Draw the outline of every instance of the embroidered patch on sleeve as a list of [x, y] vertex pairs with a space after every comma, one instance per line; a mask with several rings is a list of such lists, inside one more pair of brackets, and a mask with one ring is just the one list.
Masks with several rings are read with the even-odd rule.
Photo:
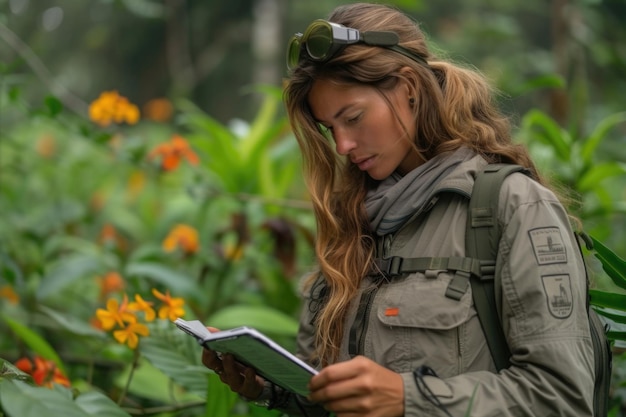
[[543, 265], [567, 262], [567, 255], [560, 230], [556, 227], [543, 227], [545, 228], [540, 228], [529, 230], [529, 235], [538, 264]]
[[571, 314], [573, 309], [573, 302], [570, 278], [569, 274], [563, 274], [559, 275], [550, 275], [542, 276], [543, 286], [547, 301], [549, 311], [555, 318], [562, 319], [568, 318]]

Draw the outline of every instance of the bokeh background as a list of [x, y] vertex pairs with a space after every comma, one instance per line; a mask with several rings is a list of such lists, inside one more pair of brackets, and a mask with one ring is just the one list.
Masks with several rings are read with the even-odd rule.
[[[0, 412], [10, 417], [38, 417], [53, 410], [64, 416], [273, 416], [278, 414], [246, 403], [220, 384], [217, 377], [199, 363], [199, 346], [170, 323], [179, 316], [223, 328], [245, 325], [255, 326], [292, 350], [294, 346], [302, 279], [312, 269], [315, 225], [301, 175], [301, 160], [281, 102], [287, 39], [343, 2], [325, 0], [0, 0]], [[388, 0], [417, 20], [437, 53], [483, 72], [499, 90], [498, 103], [514, 122], [516, 140], [527, 145], [545, 175], [559, 188], [571, 213], [602, 247], [600, 253], [587, 250], [593, 290], [592, 302], [612, 326], [615, 356], [610, 416], [624, 415], [626, 368], [624, 357], [626, 289], [626, 122], [626, 3], [622, 0]], [[602, 268], [608, 263], [614, 266], [610, 275]]]

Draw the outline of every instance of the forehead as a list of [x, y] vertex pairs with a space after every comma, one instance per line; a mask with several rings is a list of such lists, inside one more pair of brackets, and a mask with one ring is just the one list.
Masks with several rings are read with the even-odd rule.
[[313, 84], [307, 98], [309, 106], [315, 119], [321, 121], [329, 121], [336, 117], [337, 113], [351, 106], [355, 106], [376, 98], [380, 99], [380, 95], [377, 89], [371, 86], [360, 84], [344, 83], [333, 80], [325, 79], [318, 79]]

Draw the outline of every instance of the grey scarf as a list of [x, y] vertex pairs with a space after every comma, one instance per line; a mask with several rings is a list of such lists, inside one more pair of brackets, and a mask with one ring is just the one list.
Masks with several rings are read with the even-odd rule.
[[368, 192], [365, 202], [366, 209], [372, 230], [379, 236], [394, 232], [400, 228], [407, 220], [421, 211], [431, 195], [436, 185], [442, 180], [456, 167], [462, 162], [474, 156], [474, 152], [467, 148], [461, 148], [455, 151], [441, 154], [419, 166], [404, 176], [394, 172], [392, 175], [380, 182], [376, 188]]

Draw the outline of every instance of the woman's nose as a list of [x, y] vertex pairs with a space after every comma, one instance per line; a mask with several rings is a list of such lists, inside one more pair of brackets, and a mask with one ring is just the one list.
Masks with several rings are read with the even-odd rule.
[[337, 153], [341, 155], [348, 155], [352, 150], [356, 148], [356, 141], [352, 139], [351, 135], [341, 129], [334, 129], [333, 136], [335, 143]]

